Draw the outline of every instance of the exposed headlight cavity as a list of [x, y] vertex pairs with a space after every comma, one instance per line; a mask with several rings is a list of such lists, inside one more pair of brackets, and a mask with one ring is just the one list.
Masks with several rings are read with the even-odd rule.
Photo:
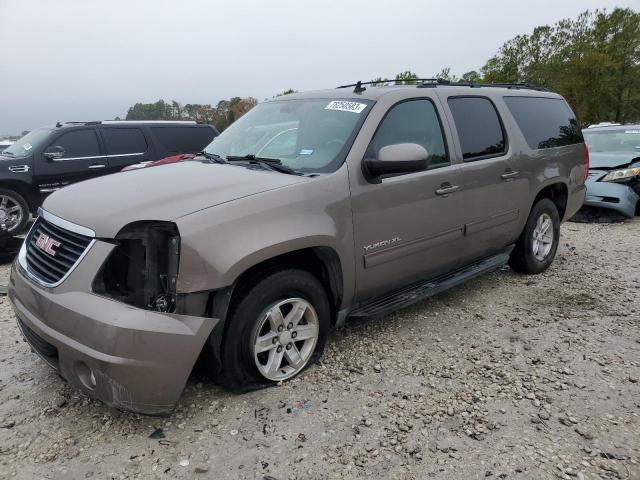
[[180, 238], [176, 225], [169, 222], [136, 222], [125, 227], [115, 238], [115, 247], [95, 279], [93, 287], [95, 292], [137, 307], [162, 312], [174, 312], [176, 307], [176, 292], [180, 247]]

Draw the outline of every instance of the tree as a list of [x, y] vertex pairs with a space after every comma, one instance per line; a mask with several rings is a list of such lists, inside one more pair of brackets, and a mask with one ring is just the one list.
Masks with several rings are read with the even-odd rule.
[[149, 104], [137, 103], [128, 110], [126, 120], [191, 120], [214, 125], [218, 130], [222, 131], [256, 105], [258, 101], [252, 97], [243, 98], [235, 97], [229, 100], [222, 100], [214, 107], [208, 104], [189, 104], [183, 105], [174, 100], [169, 103], [162, 100]]
[[395, 85], [414, 85], [417, 83], [416, 80], [419, 77], [415, 73], [409, 70], [405, 71], [397, 74], [395, 78]]
[[629, 122], [640, 119], [640, 14], [630, 9], [617, 8], [609, 12], [605, 10], [585, 11], [574, 20], [566, 18], [552, 26], [542, 26], [535, 28], [531, 34], [517, 36], [504, 44], [496, 55], [487, 61], [481, 70], [486, 82], [495, 83], [525, 83], [546, 87], [563, 95], [567, 100], [583, 123], [595, 123], [601, 121]]

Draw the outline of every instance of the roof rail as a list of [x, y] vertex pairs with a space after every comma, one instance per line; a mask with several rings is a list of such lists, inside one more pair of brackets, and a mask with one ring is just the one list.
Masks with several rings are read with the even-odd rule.
[[56, 127], [61, 127], [64, 125], [88, 125], [111, 124], [145, 124], [149, 123], [154, 124], [195, 124], [200, 123], [193, 120], [106, 120], [102, 121], [70, 121], [62, 123], [57, 121]]
[[403, 83], [395, 84], [396, 80], [376, 80], [365, 82], [358, 81], [357, 83], [344, 85], [337, 87], [338, 89], [355, 87], [353, 93], [360, 93], [366, 89], [363, 85], [381, 85], [390, 84], [389, 86], [415, 85], [418, 88], [426, 88], [442, 86], [452, 86], [478, 88], [490, 87], [497, 88], [520, 89], [525, 89], [541, 91], [548, 91], [546, 88], [524, 83], [484, 83], [462, 82], [452, 82], [448, 80], [436, 78], [417, 78], [415, 79], [397, 80]]

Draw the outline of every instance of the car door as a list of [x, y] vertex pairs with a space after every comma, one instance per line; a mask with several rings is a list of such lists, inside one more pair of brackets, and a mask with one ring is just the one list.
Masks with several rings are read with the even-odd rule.
[[98, 138], [95, 128], [91, 127], [63, 131], [51, 141], [42, 151], [34, 167], [34, 181], [40, 192], [46, 194], [73, 183], [102, 175], [107, 164], [107, 160]]
[[463, 234], [460, 197], [457, 191], [461, 179], [458, 166], [450, 162], [444, 133], [437, 108], [432, 99], [422, 98], [402, 101], [390, 107], [381, 121], [364, 156], [376, 156], [381, 147], [401, 143], [418, 143], [429, 152], [429, 165], [424, 171], [381, 178], [379, 183], [368, 183], [360, 171], [350, 173], [356, 264], [357, 301], [385, 292], [419, 279], [435, 275], [453, 268]]
[[104, 143], [108, 160], [107, 168], [109, 173], [118, 171], [127, 166], [151, 160], [151, 150], [150, 145], [142, 129], [137, 127], [123, 126], [104, 126], [100, 129]]
[[446, 100], [452, 124], [457, 134], [457, 151], [462, 160], [461, 166], [462, 180], [460, 196], [464, 206], [465, 245], [461, 256], [465, 262], [492, 254], [516, 240], [518, 236], [522, 216], [527, 214], [522, 209], [522, 201], [528, 194], [528, 187], [518, 180], [519, 173], [515, 167], [514, 156], [509, 147], [507, 134], [495, 104], [490, 98], [482, 96], [455, 96], [449, 95]]

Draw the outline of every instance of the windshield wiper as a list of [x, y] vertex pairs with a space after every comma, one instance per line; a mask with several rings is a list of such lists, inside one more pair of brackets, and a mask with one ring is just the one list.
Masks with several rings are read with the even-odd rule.
[[257, 157], [253, 154], [249, 154], [244, 156], [227, 156], [226, 160], [230, 162], [238, 162], [243, 161], [255, 164], [259, 164], [267, 167], [273, 170], [281, 173], [297, 175], [301, 175], [301, 173], [294, 170], [286, 166], [282, 165], [281, 160], [277, 159], [262, 157]]
[[11, 152], [5, 151], [1, 152], [0, 151], [0, 155], [6, 155], [15, 156], [15, 154]]
[[228, 162], [222, 157], [216, 154], [214, 154], [204, 151], [200, 151], [195, 154], [197, 158], [197, 156], [202, 156], [209, 160], [211, 160], [216, 163], [219, 163], [224, 164]]

